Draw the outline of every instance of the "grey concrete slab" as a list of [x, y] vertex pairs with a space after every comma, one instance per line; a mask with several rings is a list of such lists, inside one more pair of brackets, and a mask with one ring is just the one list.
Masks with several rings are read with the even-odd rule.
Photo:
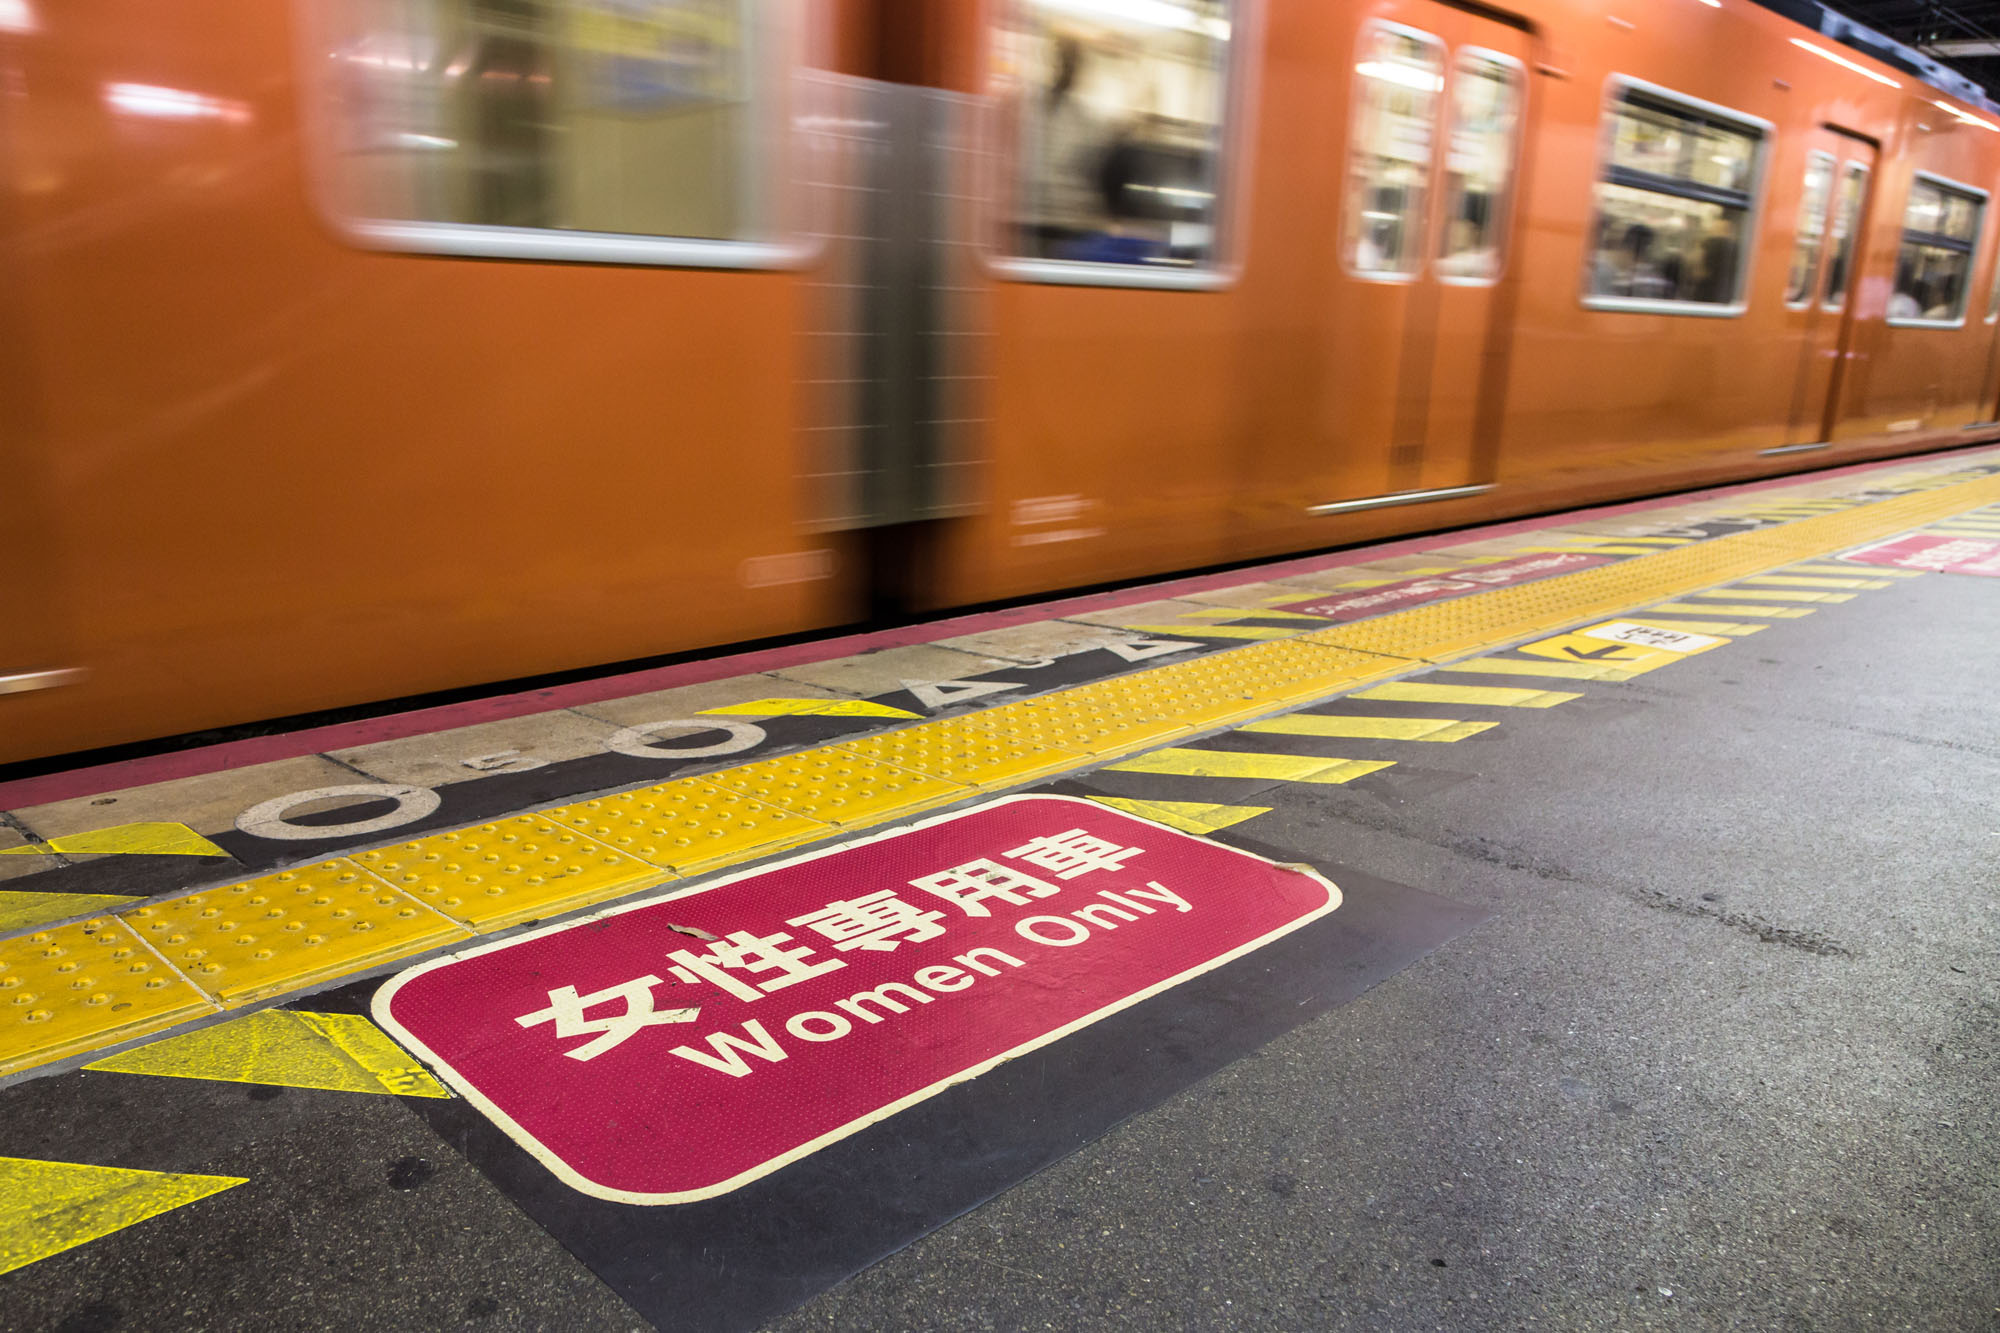
[[1005, 669], [1018, 663], [933, 645], [912, 645], [788, 668], [773, 673], [783, 679], [815, 685], [860, 698], [894, 692], [910, 681], [931, 685]]
[[604, 739], [617, 731], [619, 726], [571, 710], [564, 709], [331, 752], [329, 756], [380, 781], [435, 787], [478, 778], [503, 766], [531, 761], [546, 763], [601, 754]]
[[365, 782], [355, 771], [320, 756], [306, 756], [18, 809], [10, 813], [39, 837], [48, 838], [135, 822], [170, 821], [185, 823], [199, 833], [212, 834], [231, 829], [239, 813], [261, 802], [295, 792]]

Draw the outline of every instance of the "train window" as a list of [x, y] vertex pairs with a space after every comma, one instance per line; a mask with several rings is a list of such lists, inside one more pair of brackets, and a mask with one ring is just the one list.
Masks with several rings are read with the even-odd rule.
[[1521, 110], [1523, 78], [1520, 65], [1510, 57], [1466, 47], [1457, 54], [1451, 92], [1449, 138], [1446, 147], [1444, 204], [1438, 264], [1440, 278], [1472, 282], [1496, 280], [1500, 269]]
[[1920, 173], [1912, 181], [1888, 314], [1889, 323], [1906, 325], [1955, 326], [1963, 323], [1970, 281], [1972, 259], [1978, 238], [1985, 193]]
[[1221, 226], [1223, 137], [1229, 101], [1233, 9], [1225, 0], [1156, 0], [1115, 4], [1081, 0], [1022, 0], [1010, 8], [996, 37], [996, 61], [1013, 88], [1019, 115], [1011, 272], [1044, 280], [1113, 285], [1214, 285]]
[[1786, 305], [1801, 309], [1810, 305], [1817, 286], [1818, 268], [1823, 247], [1828, 202], [1832, 189], [1835, 161], [1831, 154], [1816, 150], [1809, 153], [1802, 190], [1794, 248], [1785, 293]]
[[770, 46], [749, 0], [320, 0], [309, 8], [317, 116], [312, 119], [322, 195], [350, 234], [366, 245], [447, 253], [622, 262], [741, 266], [782, 262], [787, 253], [774, 242], [768, 122], [776, 100], [774, 70], [759, 55]]
[[1345, 252], [1348, 265], [1355, 273], [1380, 277], [1403, 277], [1416, 273], [1423, 261], [1427, 198], [1438, 97], [1443, 88], [1444, 44], [1430, 34], [1377, 22], [1364, 29], [1360, 60], [1356, 63], [1357, 91], [1345, 221]]
[[1594, 243], [1585, 275], [1585, 303], [1593, 307], [1692, 314], [1740, 314], [1755, 195], [1768, 124], [1646, 85], [1617, 82], [1607, 125], [1607, 163], [1596, 190]]
[[1836, 312], [1844, 308], [1850, 283], [1850, 264], [1859, 226], [1861, 209], [1865, 198], [1869, 168], [1860, 162], [1848, 162], [1843, 170], [1839, 195], [1832, 218], [1831, 234], [1832, 248], [1827, 270], [1823, 309]]

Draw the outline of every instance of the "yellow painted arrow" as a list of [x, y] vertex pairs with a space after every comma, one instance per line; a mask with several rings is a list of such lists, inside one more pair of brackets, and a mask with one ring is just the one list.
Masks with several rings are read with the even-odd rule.
[[1187, 832], [1202, 836], [1269, 812], [1270, 807], [1237, 806], [1171, 801], [1155, 801], [1110, 797], [1090, 797], [1093, 801]]
[[451, 1095], [391, 1039], [367, 1019], [352, 1015], [267, 1010], [186, 1034], [161, 1040], [90, 1064], [88, 1070], [340, 1091], [445, 1098]]
[[921, 714], [864, 700], [772, 698], [701, 710], [701, 715], [783, 716], [811, 715], [838, 716], [867, 716], [906, 719], [919, 718]]
[[11, 1271], [246, 1182], [245, 1178], [167, 1173], [28, 1159], [0, 1157], [0, 1274]]
[[0, 850], [0, 855], [44, 855], [55, 852], [67, 854], [228, 856], [227, 852], [186, 825], [175, 822], [142, 822], [66, 835], [28, 846]]

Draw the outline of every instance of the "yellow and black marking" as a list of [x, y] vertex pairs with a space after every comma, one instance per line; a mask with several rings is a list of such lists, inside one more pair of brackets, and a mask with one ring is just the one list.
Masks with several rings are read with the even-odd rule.
[[[1031, 781], [1114, 761], [1127, 771], [1257, 782], [1345, 783], [1394, 764], [1343, 756], [1232, 752], [1182, 744], [1195, 736], [1341, 695], [1372, 704], [1440, 704], [1487, 722], [1484, 710], [1554, 708], [1580, 696], [1560, 685], [1631, 672], [1631, 656], [1496, 651], [1618, 616], [1695, 636], [1809, 614], [1857, 595], [1857, 589], [1753, 582], [1762, 577], [1814, 577], [1800, 567], [1854, 546], [2000, 501], [2000, 478], [1983, 474], [1862, 504], [1801, 503], [1794, 521], [1684, 545], [1644, 545], [1645, 555], [1342, 624], [1274, 619], [1242, 646], [843, 742], [468, 827], [201, 890], [116, 907], [102, 916], [0, 939], [0, 1074], [23, 1071], [376, 969], [485, 933]], [[1474, 684], [1424, 672], [1485, 655], [1480, 671], [1526, 676], [1518, 685]], [[1217, 620], [1260, 613], [1222, 610]]]

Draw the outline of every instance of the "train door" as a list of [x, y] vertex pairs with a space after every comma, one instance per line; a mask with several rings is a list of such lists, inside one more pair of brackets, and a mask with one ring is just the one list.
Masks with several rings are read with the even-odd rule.
[[1862, 240], [1876, 158], [1875, 145], [1829, 125], [1814, 129], [1809, 136], [1799, 217], [1784, 299], [1800, 346], [1794, 397], [1783, 452], [1824, 447], [1833, 434], [1846, 355], [1850, 349], [1854, 316], [1852, 299], [1863, 254]]
[[1361, 455], [1386, 457], [1384, 493], [1323, 507], [1327, 510], [1459, 495], [1484, 483], [1481, 436], [1503, 381], [1485, 372], [1504, 316], [1501, 296], [1515, 181], [1526, 124], [1528, 33], [1502, 22], [1439, 4], [1400, 10], [1399, 21], [1366, 23], [1360, 38], [1341, 248], [1345, 276], [1341, 297], [1379, 331], [1357, 364], [1338, 375], [1352, 392], [1349, 440]]
[[1984, 419], [1967, 424], [1968, 426], [1989, 425], [2000, 421], [2000, 247], [1996, 247], [1994, 269], [1984, 321], [1988, 330], [1989, 348], [1987, 369], [1978, 401]]

